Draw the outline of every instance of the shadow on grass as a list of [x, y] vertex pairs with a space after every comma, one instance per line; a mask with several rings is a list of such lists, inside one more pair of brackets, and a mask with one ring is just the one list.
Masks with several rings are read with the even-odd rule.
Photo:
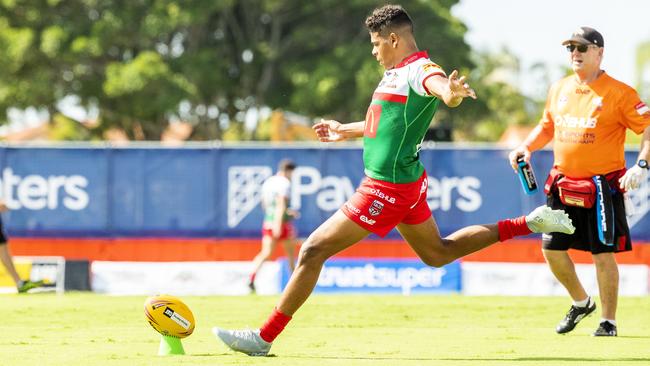
[[509, 358], [483, 358], [479, 357], [473, 358], [429, 358], [407, 357], [401, 357], [397, 356], [393, 357], [382, 356], [378, 357], [355, 357], [333, 356], [282, 356], [279, 358], [294, 359], [312, 359], [335, 360], [384, 360], [407, 361], [493, 361], [510, 362], [543, 361], [555, 361], [578, 362], [642, 362], [646, 364], [650, 362], [650, 358], [641, 358], [630, 357], [624, 358], [570, 357], [531, 357]]
[[444, 358], [438, 360], [461, 361], [502, 361], [506, 362], [539, 361], [558, 361], [591, 362], [642, 362], [646, 363], [650, 361], [650, 358], [637, 358], [633, 357], [621, 358], [609, 358], [587, 357], [521, 357], [519, 358], [504, 359], [498, 358], [476, 358], [472, 359], [468, 358]]
[[[184, 356], [195, 357], [206, 357], [227, 356], [245, 356], [245, 355], [241, 353], [225, 352], [223, 353], [214, 353], [194, 354], [187, 354]], [[277, 357], [275, 354], [270, 354], [264, 357], [273, 357], [271, 358]], [[313, 357], [316, 358], [318, 357]]]

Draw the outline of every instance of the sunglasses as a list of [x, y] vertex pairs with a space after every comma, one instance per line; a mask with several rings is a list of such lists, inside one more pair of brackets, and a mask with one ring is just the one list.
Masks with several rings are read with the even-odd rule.
[[571, 44], [566, 46], [567, 51], [571, 53], [572, 52], [576, 49], [579, 51], [577, 52], [583, 53], [587, 52], [591, 45], [577, 45]]

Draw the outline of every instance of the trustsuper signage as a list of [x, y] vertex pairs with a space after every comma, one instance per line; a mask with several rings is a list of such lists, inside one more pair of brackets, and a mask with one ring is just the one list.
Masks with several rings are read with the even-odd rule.
[[[326, 262], [322, 270], [314, 291], [325, 293], [331, 292], [342, 293], [348, 292], [353, 293], [399, 293], [403, 294], [424, 293], [444, 293], [461, 291], [460, 262], [454, 262], [439, 268], [430, 267], [418, 260], [412, 259], [389, 260], [365, 259], [332, 259]], [[289, 277], [285, 266], [283, 277], [283, 287], [286, 286]]]

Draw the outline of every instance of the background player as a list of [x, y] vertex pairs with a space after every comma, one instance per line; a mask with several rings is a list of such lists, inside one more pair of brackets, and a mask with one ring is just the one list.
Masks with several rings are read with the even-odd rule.
[[[24, 293], [31, 289], [38, 287], [43, 285], [43, 281], [39, 281], [33, 282], [29, 280], [21, 280], [16, 270], [10, 253], [8, 247], [8, 239], [3, 223], [2, 217], [0, 215], [0, 259], [7, 271], [14, 281], [16, 285], [18, 293]], [[4, 212], [8, 211], [8, 208], [3, 200], [0, 200], [0, 212]]]
[[290, 208], [291, 180], [292, 174], [296, 167], [295, 163], [288, 159], [283, 159], [278, 165], [278, 169], [276, 174], [268, 179], [263, 183], [261, 191], [262, 199], [262, 207], [264, 211], [264, 217], [262, 229], [262, 248], [253, 261], [253, 270], [249, 279], [249, 287], [254, 293], [255, 289], [255, 280], [257, 272], [274, 251], [279, 241], [283, 243], [285, 252], [290, 270], [293, 272], [295, 265], [295, 257], [296, 231], [292, 221], [298, 217], [298, 212]]

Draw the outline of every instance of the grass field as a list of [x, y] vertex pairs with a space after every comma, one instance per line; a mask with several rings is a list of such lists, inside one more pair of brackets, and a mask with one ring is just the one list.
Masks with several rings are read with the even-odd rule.
[[540, 298], [439, 296], [313, 296], [297, 314], [271, 350], [274, 357], [256, 358], [232, 353], [214, 339], [210, 330], [213, 325], [228, 327], [258, 327], [277, 301], [277, 297], [250, 296], [240, 297], [183, 297], [196, 316], [197, 326], [193, 335], [183, 341], [187, 356], [157, 356], [159, 337], [146, 322], [142, 310], [145, 297], [113, 297], [84, 293], [62, 294], [1, 295], [4, 318], [0, 331], [0, 365], [234, 365], [526, 365], [650, 365], [650, 298], [621, 298], [619, 306], [619, 338], [596, 338], [589, 335], [597, 327], [598, 315], [587, 318], [569, 335], [555, 335], [554, 327], [568, 309], [568, 299], [559, 297]]

